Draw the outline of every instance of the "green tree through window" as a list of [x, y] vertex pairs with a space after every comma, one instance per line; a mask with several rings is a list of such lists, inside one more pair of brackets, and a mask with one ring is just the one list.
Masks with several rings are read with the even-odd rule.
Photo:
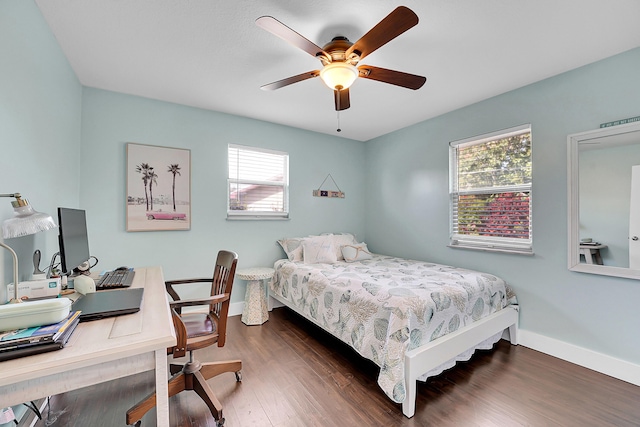
[[456, 245], [498, 249], [509, 249], [531, 251], [531, 192], [532, 176], [531, 135], [530, 126], [525, 126], [506, 131], [502, 134], [493, 134], [451, 144], [451, 245]]

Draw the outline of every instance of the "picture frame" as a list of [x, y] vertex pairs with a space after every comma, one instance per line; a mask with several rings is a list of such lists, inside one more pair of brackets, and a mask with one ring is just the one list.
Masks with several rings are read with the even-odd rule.
[[185, 149], [132, 143], [126, 143], [126, 228], [127, 232], [149, 231], [190, 230], [191, 226], [191, 153], [189, 149]]

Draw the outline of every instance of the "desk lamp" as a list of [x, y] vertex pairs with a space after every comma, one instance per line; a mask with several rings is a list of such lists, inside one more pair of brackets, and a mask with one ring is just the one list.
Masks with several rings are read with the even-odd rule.
[[[57, 227], [56, 223], [51, 216], [46, 214], [35, 211], [26, 199], [22, 199], [20, 193], [13, 193], [9, 194], [0, 194], [0, 197], [13, 197], [12, 205], [14, 209], [14, 217], [4, 221], [2, 227], [3, 238], [6, 239], [30, 235]], [[23, 302], [18, 297], [18, 260], [17, 255], [14, 250], [2, 242], [0, 242], [0, 246], [10, 251], [13, 258], [13, 273], [14, 295], [10, 302], [11, 303]]]

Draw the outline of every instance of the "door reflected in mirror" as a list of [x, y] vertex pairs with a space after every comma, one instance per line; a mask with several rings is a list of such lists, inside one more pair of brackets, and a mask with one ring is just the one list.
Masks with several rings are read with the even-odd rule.
[[570, 270], [624, 277], [640, 278], [640, 122], [570, 135], [568, 139], [569, 151], [569, 265]]

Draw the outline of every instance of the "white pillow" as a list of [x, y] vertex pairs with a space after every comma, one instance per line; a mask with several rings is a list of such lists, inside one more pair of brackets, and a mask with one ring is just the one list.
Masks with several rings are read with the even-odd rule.
[[372, 259], [372, 254], [368, 250], [366, 243], [365, 242], [353, 245], [346, 245], [342, 247], [342, 252], [345, 262], [351, 262], [369, 259]]
[[302, 245], [304, 264], [321, 263], [335, 263], [337, 260], [335, 247], [334, 248], [331, 236], [316, 236], [303, 239]]
[[303, 261], [303, 250], [302, 246], [303, 238], [285, 238], [277, 241], [281, 246], [287, 255], [288, 259], [291, 261]]
[[344, 260], [344, 257], [342, 253], [342, 247], [346, 245], [355, 245], [358, 243], [353, 234], [345, 233], [339, 234], [333, 234], [332, 236], [333, 244], [336, 250], [336, 254], [337, 260]]

